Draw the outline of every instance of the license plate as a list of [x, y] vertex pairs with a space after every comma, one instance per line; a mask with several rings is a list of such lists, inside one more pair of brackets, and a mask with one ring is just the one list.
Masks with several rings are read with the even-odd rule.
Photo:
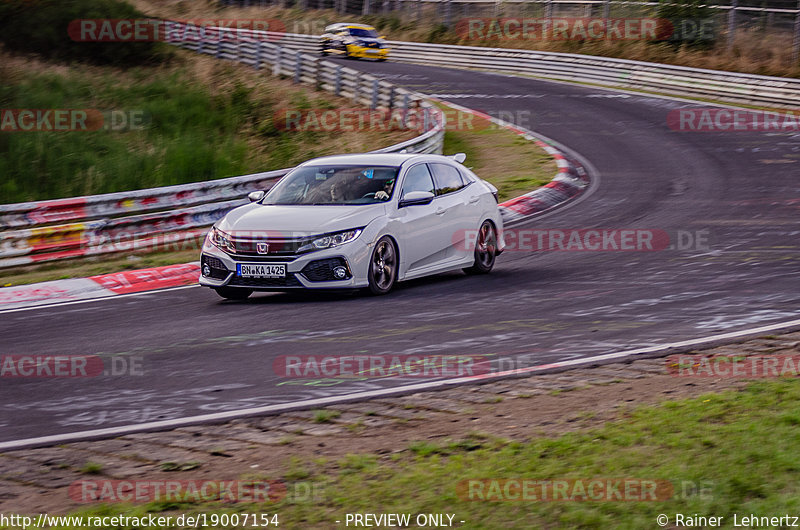
[[241, 277], [262, 278], [281, 278], [286, 276], [286, 264], [255, 264], [237, 263], [237, 275]]

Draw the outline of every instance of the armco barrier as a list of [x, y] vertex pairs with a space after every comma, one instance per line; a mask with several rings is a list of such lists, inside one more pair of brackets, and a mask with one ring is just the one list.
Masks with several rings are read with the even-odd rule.
[[[396, 41], [387, 41], [391, 49], [389, 61], [459, 68], [470, 68], [534, 76], [558, 80], [590, 83], [612, 87], [640, 89], [683, 96], [708, 98], [750, 105], [784, 108], [797, 108], [800, 101], [800, 79], [764, 76], [677, 66], [595, 56], [516, 49], [449, 45]], [[311, 53], [318, 49], [318, 37], [312, 35], [275, 33], [274, 38], [284, 47]]]
[[[158, 188], [56, 200], [0, 205], [0, 268], [86, 256], [115, 253], [160, 245], [175, 245], [203, 237], [204, 230], [231, 209], [247, 202], [246, 193], [258, 189], [267, 190], [290, 169], [282, 169], [257, 174]], [[373, 108], [403, 109], [422, 108], [428, 113], [438, 115], [425, 123], [423, 134], [406, 141], [380, 149], [374, 152], [398, 152], [441, 153], [444, 135], [443, 116], [424, 97], [367, 74], [261, 40], [246, 41], [247, 31], [241, 31], [237, 42], [218, 42], [211, 45], [195, 42], [180, 43], [183, 47], [220, 58], [238, 61], [260, 69], [269, 67], [274, 75], [290, 76], [297, 82], [307, 83]]]

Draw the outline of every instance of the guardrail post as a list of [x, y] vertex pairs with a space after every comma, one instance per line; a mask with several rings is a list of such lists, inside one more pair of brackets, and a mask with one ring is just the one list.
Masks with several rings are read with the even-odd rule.
[[275, 61], [273, 68], [273, 76], [280, 76], [281, 68], [282, 56], [283, 48], [279, 46], [276, 50]]
[[342, 80], [342, 67], [338, 65], [336, 66], [335, 75], [334, 92], [336, 96], [340, 96], [341, 92]]
[[318, 57], [313, 59], [313, 64], [315, 75], [315, 90], [321, 90], [323, 81], [322, 76], [322, 72], [321, 61]]
[[302, 56], [300, 51], [297, 51], [295, 60], [294, 79], [294, 83], [300, 83], [301, 78], [302, 66]]
[[728, 51], [732, 50], [734, 44], [735, 38], [736, 12], [738, 5], [738, 0], [731, 0], [731, 7], [728, 14], [728, 26], [727, 45]]
[[445, 7], [445, 26], [449, 28], [452, 26], [452, 18], [451, 14], [452, 4], [452, 0], [446, 0]]
[[221, 58], [222, 54], [222, 39], [218, 36], [216, 52], [215, 57], [217, 58]]
[[355, 78], [353, 88], [352, 100], [354, 105], [358, 104], [359, 97], [359, 93], [361, 81], [361, 72], [358, 72]]
[[379, 83], [378, 79], [374, 79], [372, 85], [372, 89], [370, 109], [376, 109], [378, 100], [379, 90]]
[[607, 20], [610, 16], [610, 0], [604, 0], [603, 7], [603, 18]]
[[792, 55], [794, 63], [797, 63], [800, 58], [800, 0], [798, 0], [797, 8], [798, 10], [795, 16], [794, 31], [793, 47], [793, 51]]
[[552, 0], [547, 0], [545, 6], [545, 19], [551, 19], [553, 15], [553, 5]]
[[263, 50], [263, 41], [259, 40], [258, 41], [256, 47], [256, 59], [255, 68], [260, 71], [261, 67]]
[[370, 13], [370, 0], [363, 0], [362, 13], [362, 15], [369, 15]]
[[389, 87], [388, 108], [391, 109], [394, 107], [395, 90], [395, 87], [396, 86], [392, 85]]

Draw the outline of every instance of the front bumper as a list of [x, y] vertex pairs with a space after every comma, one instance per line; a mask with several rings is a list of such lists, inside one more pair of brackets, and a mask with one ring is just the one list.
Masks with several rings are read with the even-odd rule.
[[[204, 245], [201, 257], [201, 275], [199, 281], [200, 285], [213, 288], [226, 286], [245, 288], [260, 291], [282, 291], [300, 289], [341, 289], [360, 288], [368, 286], [367, 271], [371, 246], [358, 239], [337, 247], [315, 251], [291, 257], [280, 257], [261, 256], [257, 257], [233, 256], [210, 244]], [[282, 278], [244, 278], [237, 275], [237, 263], [286, 264], [286, 276]], [[325, 271], [328, 266], [334, 264], [344, 266], [350, 276], [343, 280], [319, 279], [326, 275], [317, 271]], [[207, 274], [210, 268], [211, 274]]]
[[375, 48], [356, 45], [347, 45], [348, 53], [351, 57], [362, 58], [387, 59], [389, 53], [389, 48]]

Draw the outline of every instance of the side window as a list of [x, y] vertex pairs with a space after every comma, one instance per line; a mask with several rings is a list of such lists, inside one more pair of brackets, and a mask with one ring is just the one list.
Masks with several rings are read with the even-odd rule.
[[426, 191], [435, 194], [433, 180], [426, 164], [422, 163], [414, 166], [408, 171], [405, 177], [402, 190], [401, 198], [407, 193], [413, 191]]
[[459, 190], [465, 186], [460, 173], [456, 168], [447, 164], [437, 163], [430, 164], [433, 171], [436, 184], [436, 195], [442, 195]]

